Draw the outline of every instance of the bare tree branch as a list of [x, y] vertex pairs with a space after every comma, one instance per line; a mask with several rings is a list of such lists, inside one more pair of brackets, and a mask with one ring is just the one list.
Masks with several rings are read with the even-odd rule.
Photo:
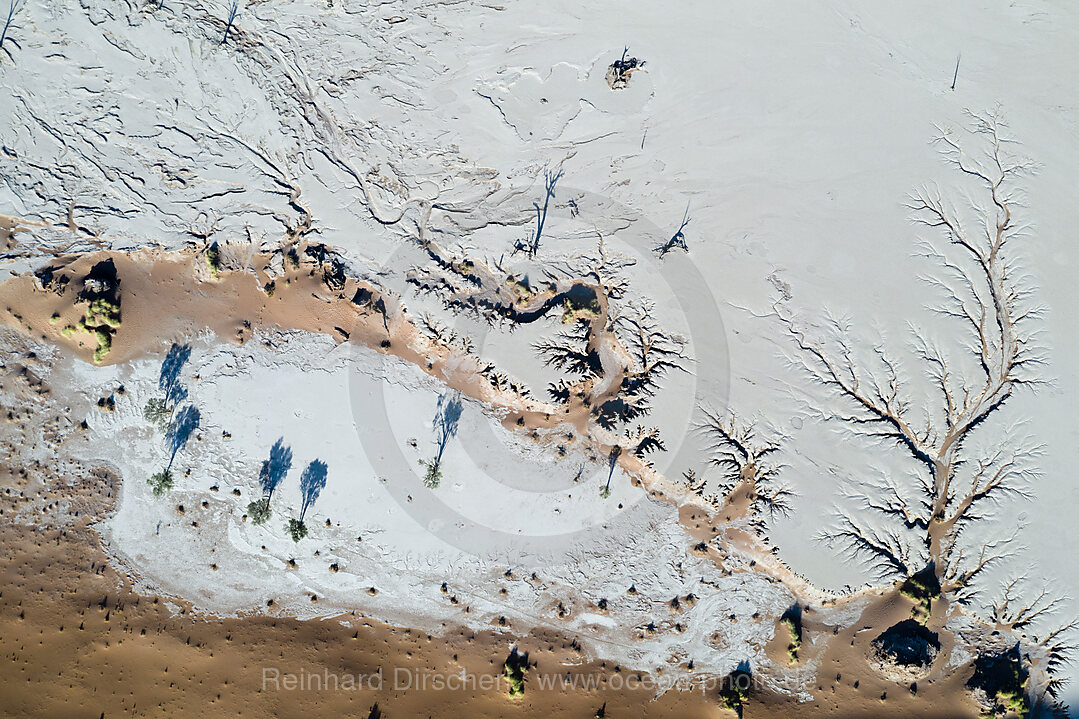
[[227, 18], [222, 40], [221, 43], [223, 45], [227, 42], [229, 33], [240, 10], [240, 0], [230, 0], [227, 10], [228, 10]]
[[5, 18], [3, 29], [0, 32], [0, 48], [2, 48], [7, 36], [10, 27], [12, 27], [14, 18], [17, 13], [23, 4], [25, 0], [9, 0], [9, 8]]

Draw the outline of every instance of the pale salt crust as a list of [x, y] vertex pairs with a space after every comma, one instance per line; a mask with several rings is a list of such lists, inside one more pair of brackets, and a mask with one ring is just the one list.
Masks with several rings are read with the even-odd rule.
[[[730, 361], [730, 405], [769, 420], [785, 439], [786, 477], [799, 494], [792, 515], [773, 524], [769, 534], [788, 564], [819, 586], [838, 589], [873, 581], [867, 570], [814, 539], [834, 508], [859, 512], [839, 496], [841, 482], [876, 472], [904, 472], [901, 458], [859, 445], [809, 420], [800, 379], [785, 365], [782, 329], [763, 318], [780, 281], [810, 322], [826, 307], [853, 315], [859, 332], [871, 338], [875, 322], [900, 344], [910, 320], [947, 339], [948, 326], [924, 312], [925, 289], [915, 278], [932, 268], [914, 255], [918, 236], [904, 203], [911, 190], [933, 182], [958, 201], [968, 189], [928, 143], [938, 125], [962, 127], [965, 111], [1002, 107], [1011, 131], [1040, 169], [1025, 180], [1021, 221], [1033, 225], [1024, 258], [1049, 313], [1042, 319], [1051, 386], [1012, 400], [1004, 413], [1047, 445], [1033, 497], [1026, 505], [1001, 507], [1005, 523], [1022, 523], [1016, 553], [999, 569], [1079, 597], [1070, 548], [1079, 542], [1073, 469], [1079, 462], [1074, 408], [1079, 400], [1079, 338], [1069, 314], [1076, 301], [1074, 228], [1079, 225], [1075, 170], [1079, 163], [1079, 102], [1069, 83], [1079, 60], [1079, 8], [1037, 1], [977, 10], [960, 4], [827, 2], [806, 8], [771, 2], [741, 9], [697, 1], [672, 10], [656, 3], [453, 5], [417, 3], [253, 6], [242, 12], [234, 41], [221, 47], [218, 5], [169, 0], [161, 13], [113, 2], [88, 8], [28, 2], [17, 36], [19, 47], [0, 69], [10, 101], [1, 105], [0, 212], [63, 226], [31, 228], [5, 256], [0, 276], [34, 267], [49, 249], [183, 247], [216, 222], [220, 241], [274, 245], [299, 214], [287, 201], [292, 187], [314, 218], [315, 237], [345, 251], [366, 273], [397, 289], [418, 253], [396, 255], [415, 227], [416, 199], [437, 200], [433, 229], [498, 258], [529, 230], [543, 166], [563, 164], [563, 185], [607, 196], [672, 232], [689, 204], [689, 255], [721, 303]], [[144, 538], [125, 548], [118, 533], [113, 546], [138, 566], [185, 577], [177, 592], [197, 601], [224, 575], [184, 572], [175, 554], [156, 560]], [[504, 370], [540, 390], [552, 376], [522, 350], [533, 337], [492, 335], [489, 353]], [[250, 481], [270, 436], [245, 449], [232, 428], [235, 448], [215, 455], [213, 467], [236, 483]], [[687, 410], [674, 377], [652, 419], [671, 437], [685, 432]], [[611, 92], [601, 76], [626, 44], [647, 63], [622, 92]], [[679, 321], [648, 261], [630, 271], [632, 295], [658, 298], [670, 324]], [[596, 241], [582, 227], [551, 222], [544, 252], [567, 253]], [[625, 217], [586, 217], [615, 249]], [[114, 533], [125, 525], [130, 494], [146, 490], [133, 464]], [[236, 416], [267, 416], [237, 387]], [[280, 576], [276, 565], [264, 581], [302, 583], [303, 569]], [[145, 463], [147, 442], [129, 444], [125, 461]], [[401, 607], [412, 594], [382, 589], [386, 606]], [[701, 451], [686, 466], [662, 467], [671, 476], [706, 463]], [[206, 418], [225, 409], [204, 396]], [[949, 88], [958, 53], [963, 54], [955, 90]], [[316, 513], [341, 489], [330, 483]], [[65, 229], [70, 208], [75, 224], [96, 236]], [[671, 507], [655, 507], [664, 516], [675, 533]], [[343, 423], [341, 406], [324, 421]], [[419, 407], [429, 412], [433, 388]]]
[[[379, 414], [366, 392], [369, 382], [384, 390], [395, 448], [415, 458], [430, 456], [435, 439], [430, 420], [442, 388], [412, 366], [363, 350], [354, 364], [347, 347], [322, 336], [292, 333], [253, 339], [240, 348], [199, 341], [182, 376], [190, 403], [201, 409], [200, 428], [172, 463], [177, 486], [163, 499], [154, 497], [145, 479], [170, 461], [161, 435], [148, 427], [139, 408], [156, 393], [159, 363], [145, 359], [106, 369], [71, 363], [65, 368], [75, 385], [106, 394], [122, 382], [126, 391], [115, 412], [94, 414], [88, 434], [91, 455], [114, 464], [124, 478], [117, 512], [102, 529], [109, 552], [135, 570], [145, 587], [191, 600], [198, 608], [222, 615], [264, 610], [267, 598], [279, 609], [303, 617], [332, 616], [361, 607], [366, 615], [437, 633], [459, 625], [490, 630], [504, 616], [514, 631], [553, 626], [579, 635], [588, 653], [631, 666], [667, 668], [667, 679], [704, 672], [727, 673], [743, 660], [771, 666], [762, 649], [773, 633], [772, 620], [795, 600], [788, 590], [755, 571], [724, 576], [711, 561], [694, 556], [672, 505], [648, 498], [618, 470], [606, 501], [599, 494], [607, 469], [572, 454], [556, 462], [515, 438], [472, 403], [465, 405], [460, 432], [444, 454], [439, 502], [484, 526], [531, 540], [460, 548], [439, 538], [438, 528], [418, 523], [401, 497], [423, 493], [421, 468], [387, 477], [385, 463], [356, 437], [366, 414]], [[293, 450], [292, 468], [273, 498], [273, 518], [262, 527], [243, 520], [246, 504], [259, 496], [258, 468], [279, 436]], [[327, 485], [305, 518], [311, 534], [297, 545], [284, 530], [287, 519], [298, 516], [301, 501], [298, 475], [316, 457], [329, 465]], [[504, 478], [526, 479], [539, 471], [558, 487], [542, 492], [539, 479], [515, 489]], [[488, 431], [498, 444], [489, 454], [463, 445]], [[563, 542], [558, 534], [592, 526], [596, 528], [579, 541]], [[813, 663], [789, 672], [792, 691]], [[685, 607], [673, 613], [668, 602], [681, 596]], [[595, 605], [606, 597], [610, 608], [600, 612]], [[582, 465], [587, 469], [577, 483], [571, 479]], [[568, 616], [556, 617], [560, 601]]]

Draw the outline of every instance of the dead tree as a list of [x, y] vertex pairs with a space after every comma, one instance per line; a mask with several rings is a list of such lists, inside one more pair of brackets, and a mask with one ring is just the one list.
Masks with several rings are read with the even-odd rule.
[[655, 248], [655, 253], [656, 251], [661, 259], [669, 252], [676, 248], [680, 248], [688, 254], [689, 250], [683, 232], [690, 222], [690, 218], [688, 214], [689, 205], [687, 204], [683, 219], [679, 227], [670, 239]]
[[610, 65], [606, 74], [606, 80], [611, 89], [616, 90], [624, 89], [628, 84], [632, 73], [644, 66], [645, 62], [635, 57], [627, 57], [629, 48], [626, 46], [619, 60], [617, 60]]
[[919, 393], [895, 354], [881, 343], [870, 350], [858, 350], [845, 323], [829, 319], [827, 336], [811, 336], [781, 300], [774, 306], [797, 348], [794, 362], [843, 406], [836, 410], [821, 410], [824, 419], [836, 420], [863, 437], [896, 448], [914, 460], [918, 472], [866, 482], [856, 496], [886, 521], [863, 522], [854, 515], [845, 516], [825, 537], [863, 556], [887, 578], [908, 578], [924, 567], [932, 567], [944, 592], [966, 601], [972, 594], [971, 582], [1000, 553], [989, 548], [970, 552], [961, 541], [963, 530], [1005, 497], [1023, 495], [1038, 473], [1033, 464], [1040, 448], [1013, 430], [987, 439], [984, 434], [999, 426], [1000, 410], [1017, 390], [1040, 383], [1036, 370], [1042, 360], [1031, 325], [1040, 311], [1031, 301], [1029, 280], [1021, 272], [1016, 245], [1026, 234], [1012, 216], [1016, 206], [1015, 180], [1032, 170], [1029, 162], [1014, 158], [998, 114], [972, 115], [970, 139], [982, 141], [983, 148], [974, 155], [949, 131], [942, 131], [936, 141], [947, 161], [981, 188], [982, 200], [970, 203], [978, 223], [968, 223], [937, 188], [926, 188], [913, 195], [909, 205], [916, 222], [938, 234], [924, 245], [926, 255], [938, 269], [925, 279], [943, 299], [939, 306], [929, 307], [959, 330], [952, 348], [937, 347], [924, 328], [916, 328], [910, 350], [928, 390]]
[[0, 33], [0, 48], [2, 48], [9, 30], [12, 27], [14, 18], [16, 14], [23, 4], [25, 0], [9, 0], [9, 9], [5, 19], [3, 29]]
[[545, 191], [542, 207], [538, 202], [533, 202], [533, 206], [536, 212], [536, 227], [531, 236], [528, 240], [517, 240], [514, 246], [513, 254], [522, 253], [532, 260], [538, 252], [542, 235], [547, 217], [550, 200], [555, 197], [555, 190], [557, 183], [565, 173], [560, 167], [556, 172], [549, 169], [544, 169]]
[[229, 33], [240, 10], [240, 0], [231, 0], [231, 1], [228, 7], [228, 13], [226, 25], [221, 43], [222, 45], [226, 43], [228, 38]]

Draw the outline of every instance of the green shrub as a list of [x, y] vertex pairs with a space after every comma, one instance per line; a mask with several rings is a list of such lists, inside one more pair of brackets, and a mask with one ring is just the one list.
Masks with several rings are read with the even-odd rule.
[[[118, 303], [100, 297], [91, 300], [84, 316], [78, 322], [78, 329], [88, 333], [94, 335], [97, 345], [93, 356], [94, 362], [101, 362], [111, 349], [113, 332], [121, 326], [120, 307]], [[61, 333], [68, 337], [75, 333], [75, 328], [65, 327]]]
[[579, 320], [586, 320], [594, 318], [599, 315], [600, 307], [598, 300], [594, 296], [589, 298], [586, 304], [579, 304], [569, 297], [566, 297], [563, 302], [564, 311], [561, 320], [563, 324], [570, 324]]
[[205, 259], [213, 277], [216, 278], [219, 276], [221, 258], [220, 251], [216, 243], [207, 248], [205, 255]]
[[97, 346], [93, 357], [95, 362], [100, 363], [111, 349], [111, 334], [105, 329], [98, 327], [94, 331], [97, 342]]
[[424, 460], [420, 459], [419, 463], [426, 468], [425, 476], [423, 482], [425, 487], [429, 489], [434, 489], [439, 486], [442, 478], [442, 473], [440, 463], [436, 460]]
[[1017, 719], [1026, 719], [1030, 711], [1030, 703], [1027, 698], [1024, 690], [1019, 689], [1012, 691], [1001, 690], [996, 696], [996, 701], [1003, 706], [1006, 711], [1014, 713]]
[[170, 470], [166, 468], [155, 474], [147, 482], [152, 488], [153, 493], [155, 497], [159, 497], [163, 495], [174, 487], [174, 479]]
[[114, 303], [102, 296], [91, 301], [86, 313], [85, 324], [90, 327], [97, 327], [106, 326], [113, 329], [118, 329], [121, 325], [120, 308], [118, 303]]
[[253, 525], [262, 525], [271, 518], [272, 514], [268, 498], [264, 498], [250, 502], [247, 507], [247, 513]]
[[789, 641], [787, 651], [790, 663], [795, 664], [798, 660], [798, 653], [800, 649], [801, 639], [794, 619], [789, 616], [780, 621], [787, 627], [789, 635]]
[[928, 621], [932, 607], [932, 600], [939, 598], [941, 594], [941, 588], [933, 564], [908, 577], [900, 586], [899, 593], [912, 601], [915, 605], [912, 610], [912, 617], [924, 625]]
[[725, 708], [736, 713], [738, 717], [742, 717], [745, 703], [748, 699], [748, 690], [751, 684], [751, 676], [749, 672], [741, 668], [735, 670], [724, 678], [719, 693], [719, 697]]
[[167, 431], [169, 422], [170, 413], [168, 408], [164, 399], [155, 397], [148, 400], [143, 410], [143, 414], [144, 418], [163, 433]]
[[987, 716], [997, 716], [1007, 713], [1012, 713], [1019, 719], [1026, 719], [1031, 713], [1032, 705], [1026, 691], [1029, 683], [1029, 672], [1017, 647], [996, 654], [986, 654], [977, 657], [974, 662], [974, 671], [966, 686], [972, 689], [982, 689], [992, 708]]
[[787, 610], [780, 618], [780, 622], [787, 630], [789, 637], [787, 649], [788, 656], [791, 664], [797, 663], [802, 640], [802, 632], [801, 609], [799, 605], [795, 604]]
[[528, 667], [528, 663], [527, 654], [522, 655], [514, 648], [504, 663], [503, 674], [507, 680], [509, 685], [509, 696], [518, 696], [524, 694], [524, 685], [525, 673]]
[[290, 519], [288, 525], [288, 531], [294, 542], [298, 542], [307, 536], [308, 532], [306, 526], [302, 520]]

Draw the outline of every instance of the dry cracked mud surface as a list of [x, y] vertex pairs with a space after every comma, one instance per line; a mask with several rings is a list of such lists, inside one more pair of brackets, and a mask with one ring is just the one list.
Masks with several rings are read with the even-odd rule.
[[1038, 2], [978, 11], [926, 6], [917, 18], [889, 5], [723, 9], [701, 2], [680, 6], [429, 2], [103, 2], [62, 6], [11, 1], [0, 49], [0, 366], [1, 702], [8, 716], [290, 716], [294, 715], [647, 717], [1069, 716], [1079, 581], [1072, 559], [1077, 380], [1072, 275], [1079, 106], [1058, 84], [1079, 48], [1077, 11]]

